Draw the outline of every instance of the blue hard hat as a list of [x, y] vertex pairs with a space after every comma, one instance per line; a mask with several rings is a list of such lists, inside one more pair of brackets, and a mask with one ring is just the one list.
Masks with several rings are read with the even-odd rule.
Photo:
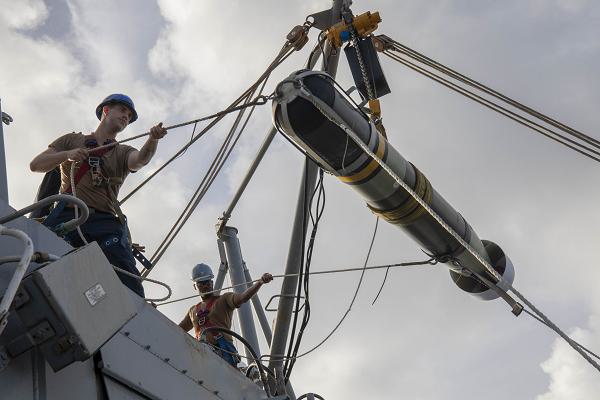
[[214, 277], [212, 270], [207, 264], [202, 263], [198, 264], [192, 269], [191, 280], [195, 282], [212, 280]]
[[128, 107], [132, 112], [132, 117], [129, 123], [132, 123], [137, 120], [138, 116], [132, 99], [128, 96], [120, 93], [115, 93], [117, 94], [112, 94], [108, 96], [97, 106], [96, 111], [97, 119], [101, 120], [102, 113], [102, 109], [105, 105], [118, 104], [116, 103], [122, 104]]

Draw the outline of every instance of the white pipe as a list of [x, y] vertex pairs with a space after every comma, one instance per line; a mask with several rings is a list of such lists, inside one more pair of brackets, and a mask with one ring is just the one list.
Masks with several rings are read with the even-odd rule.
[[30, 262], [33, 255], [33, 243], [28, 235], [22, 231], [15, 229], [11, 229], [0, 225], [0, 235], [5, 235], [14, 237], [22, 241], [25, 247], [23, 254], [20, 259], [12, 278], [4, 294], [4, 296], [0, 304], [0, 335], [7, 323], [7, 317], [9, 308], [16, 294], [18, 288]]
[[66, 194], [56, 194], [43, 199], [33, 204], [6, 216], [0, 217], [0, 224], [2, 224], [22, 216], [36, 209], [41, 208], [58, 201], [64, 201], [75, 204], [80, 207], [81, 207], [82, 215], [78, 218], [68, 221], [63, 224], [63, 227], [67, 232], [82, 224], [86, 221], [89, 216], [89, 210], [86, 204], [81, 200], [73, 196]]

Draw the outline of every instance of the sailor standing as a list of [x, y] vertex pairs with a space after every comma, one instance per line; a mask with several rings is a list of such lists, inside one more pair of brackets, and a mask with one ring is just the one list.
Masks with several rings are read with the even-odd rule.
[[[268, 273], [263, 274], [260, 280], [242, 293], [238, 294], [229, 292], [218, 296], [213, 293], [213, 280], [214, 276], [211, 269], [208, 265], [201, 263], [193, 267], [191, 278], [202, 299], [202, 301], [189, 309], [179, 326], [187, 332], [194, 327], [196, 340], [200, 340], [205, 329], [209, 327], [218, 327], [231, 330], [233, 311], [238, 308], [256, 294], [262, 285], [269, 282], [274, 278]], [[231, 335], [224, 332], [212, 331], [207, 331], [204, 340], [218, 349], [218, 354], [230, 364], [235, 367], [239, 361], [239, 355], [233, 343]]]
[[[138, 118], [133, 101], [128, 96], [121, 94], [112, 94], [105, 98], [96, 108], [96, 115], [100, 122], [96, 130], [88, 135], [75, 132], [61, 136], [49, 145], [47, 149], [35, 157], [30, 164], [31, 171], [46, 173], [60, 166], [61, 178], [60, 193], [72, 193], [71, 182], [71, 166], [75, 162], [74, 178], [77, 197], [86, 203], [90, 211], [89, 219], [80, 227], [87, 242], [97, 241], [110, 263], [117, 267], [139, 276], [132, 250], [125, 219], [119, 207], [117, 198], [119, 190], [124, 180], [130, 172], [134, 172], [147, 165], [157, 150], [158, 141], [165, 136], [166, 130], [161, 123], [151, 128], [149, 137], [139, 151], [129, 145], [117, 144], [111, 147], [94, 151], [93, 148], [115, 142], [117, 135]], [[51, 228], [55, 228], [61, 224], [74, 218], [74, 207], [60, 201], [43, 223]], [[144, 291], [140, 280], [121, 274], [117, 274], [122, 282], [140, 296], [144, 297]], [[65, 240], [75, 247], [83, 246], [83, 242], [76, 231], [65, 233]]]

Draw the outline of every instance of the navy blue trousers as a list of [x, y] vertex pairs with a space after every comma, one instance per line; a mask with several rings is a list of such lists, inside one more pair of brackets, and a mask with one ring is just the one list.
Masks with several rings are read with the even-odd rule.
[[[111, 264], [117, 267], [139, 276], [140, 274], [136, 267], [136, 262], [132, 252], [131, 245], [128, 238], [127, 229], [115, 215], [97, 211], [90, 214], [88, 220], [80, 227], [84, 237], [89, 242], [96, 241]], [[124, 285], [132, 290], [141, 297], [145, 297], [144, 290], [140, 280], [127, 276], [116, 271], [117, 275]], [[65, 207], [60, 213], [47, 219], [51, 228], [74, 218], [74, 209]], [[73, 247], [80, 247], [84, 245], [77, 231], [73, 230], [65, 235], [64, 239]]]

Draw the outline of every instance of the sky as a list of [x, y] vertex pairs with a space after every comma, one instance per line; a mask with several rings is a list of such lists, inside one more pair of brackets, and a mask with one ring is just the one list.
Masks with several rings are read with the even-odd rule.
[[[15, 119], [4, 128], [10, 201], [15, 209], [31, 204], [42, 176], [29, 171], [28, 162], [58, 136], [72, 131], [90, 133], [98, 126], [93, 109], [108, 93], [123, 92], [134, 98], [140, 119], [119, 135], [126, 137], [143, 132], [161, 120], [168, 126], [222, 110], [259, 76], [282, 45], [289, 30], [308, 15], [329, 8], [331, 1], [273, 1], [107, 0], [100, 3], [89, 0], [0, 0], [0, 95], [3, 110]], [[425, 174], [439, 193], [464, 216], [480, 237], [498, 243], [516, 266], [514, 286], [571, 336], [598, 353], [600, 349], [600, 272], [597, 267], [600, 188], [595, 183], [599, 165], [426, 79], [384, 57], [382, 63], [392, 93], [380, 99], [390, 143]], [[504, 301], [481, 301], [457, 289], [444, 266], [392, 269], [378, 301], [371, 305], [385, 274], [382, 270], [367, 272], [353, 308], [337, 332], [320, 349], [298, 360], [291, 377], [296, 393], [316, 392], [327, 399], [356, 398], [571, 400], [598, 398], [600, 394], [600, 375], [554, 333], [525, 314], [514, 318]], [[383, 20], [378, 31], [579, 130], [600, 139], [600, 41], [600, 3], [591, 0], [421, 1], [354, 1], [353, 12], [379, 11]], [[238, 229], [243, 255], [252, 275], [284, 272], [303, 158], [286, 140], [277, 136], [229, 222]], [[188, 273], [200, 261], [219, 266], [214, 226], [235, 191], [271, 124], [270, 106], [259, 108], [227, 164], [189, 222], [150, 276], [171, 284], [176, 298], [194, 294]], [[134, 238], [153, 252], [198, 185], [228, 128], [224, 123], [202, 138], [171, 166], [123, 205]], [[331, 176], [325, 176], [326, 206], [317, 236], [311, 270], [362, 267], [376, 221], [358, 195]], [[300, 351], [308, 350], [327, 335], [348, 308], [360, 276], [355, 273], [315, 276], [311, 280], [311, 317]], [[381, 222], [369, 265], [424, 260], [420, 247], [399, 229]], [[191, 129], [170, 130], [150, 165], [128, 178], [120, 193], [125, 195], [190, 139]], [[266, 88], [271, 92], [278, 81], [304, 65], [309, 50], [309, 45], [278, 68]], [[159, 308], [177, 324], [193, 300]], [[342, 56], [337, 79], [344, 88], [352, 85], [348, 65]], [[279, 291], [280, 278], [260, 289], [262, 304]], [[145, 284], [147, 295], [160, 296], [163, 289]], [[311, 45], [316, 39], [317, 31], [310, 32]]]

